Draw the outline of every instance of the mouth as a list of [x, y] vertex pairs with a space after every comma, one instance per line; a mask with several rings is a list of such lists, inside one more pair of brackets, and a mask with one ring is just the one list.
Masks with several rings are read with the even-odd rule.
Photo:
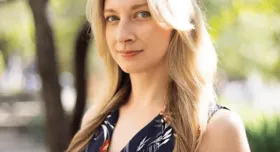
[[118, 51], [122, 56], [126, 58], [135, 56], [136, 55], [143, 51], [144, 50], [127, 50], [123, 51]]
[[144, 50], [125, 50], [121, 51], [117, 51], [120, 53], [125, 53], [125, 54], [138, 52], [142, 52]]

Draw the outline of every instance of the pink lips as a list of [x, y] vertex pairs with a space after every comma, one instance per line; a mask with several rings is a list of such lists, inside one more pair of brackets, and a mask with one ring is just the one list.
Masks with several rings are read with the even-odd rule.
[[118, 52], [121, 53], [122, 56], [126, 58], [132, 57], [137, 55], [138, 54], [144, 50], [139, 50], [135, 51], [128, 51]]

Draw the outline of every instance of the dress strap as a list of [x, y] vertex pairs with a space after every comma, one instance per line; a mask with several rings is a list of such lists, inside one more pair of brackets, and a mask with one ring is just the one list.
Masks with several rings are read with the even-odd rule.
[[208, 122], [209, 122], [211, 118], [212, 118], [215, 113], [221, 109], [223, 109], [230, 110], [230, 109], [224, 106], [222, 106], [218, 104], [217, 103], [214, 109], [210, 109], [208, 115]]

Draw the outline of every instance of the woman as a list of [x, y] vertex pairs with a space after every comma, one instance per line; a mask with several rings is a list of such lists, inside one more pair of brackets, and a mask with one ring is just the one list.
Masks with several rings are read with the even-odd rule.
[[213, 86], [215, 73], [217, 65], [217, 57], [206, 29], [202, 14], [195, 0], [88, 0], [88, 19], [92, 26], [97, 48], [105, 64], [109, 80], [106, 93], [102, 94], [102, 98], [88, 110], [83, 119], [81, 129], [72, 140], [67, 152], [78, 152], [82, 151], [89, 152], [172, 152], [250, 152], [243, 125], [239, 117], [228, 109], [215, 103], [215, 94]]

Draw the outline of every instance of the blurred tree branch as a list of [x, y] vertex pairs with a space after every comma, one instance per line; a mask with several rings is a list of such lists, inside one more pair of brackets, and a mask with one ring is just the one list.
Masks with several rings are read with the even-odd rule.
[[74, 136], [77, 131], [79, 130], [86, 103], [87, 91], [87, 64], [87, 57], [90, 37], [89, 36], [91, 31], [89, 27], [89, 26], [88, 22], [84, 23], [80, 29], [76, 38], [75, 47], [75, 53], [74, 60], [75, 64], [74, 67], [75, 83], [77, 94], [76, 103], [75, 108], [73, 114], [71, 135]]
[[51, 152], [60, 152], [65, 151], [68, 145], [70, 139], [69, 124], [65, 115], [60, 98], [61, 88], [58, 81], [58, 74], [57, 59], [55, 53], [55, 47], [54, 43], [53, 32], [49, 23], [47, 19], [46, 12], [46, 8], [49, 0], [28, 0], [34, 19], [35, 28], [36, 46], [36, 50], [38, 69], [42, 82], [42, 96], [45, 104], [46, 116], [46, 133], [47, 139]]

